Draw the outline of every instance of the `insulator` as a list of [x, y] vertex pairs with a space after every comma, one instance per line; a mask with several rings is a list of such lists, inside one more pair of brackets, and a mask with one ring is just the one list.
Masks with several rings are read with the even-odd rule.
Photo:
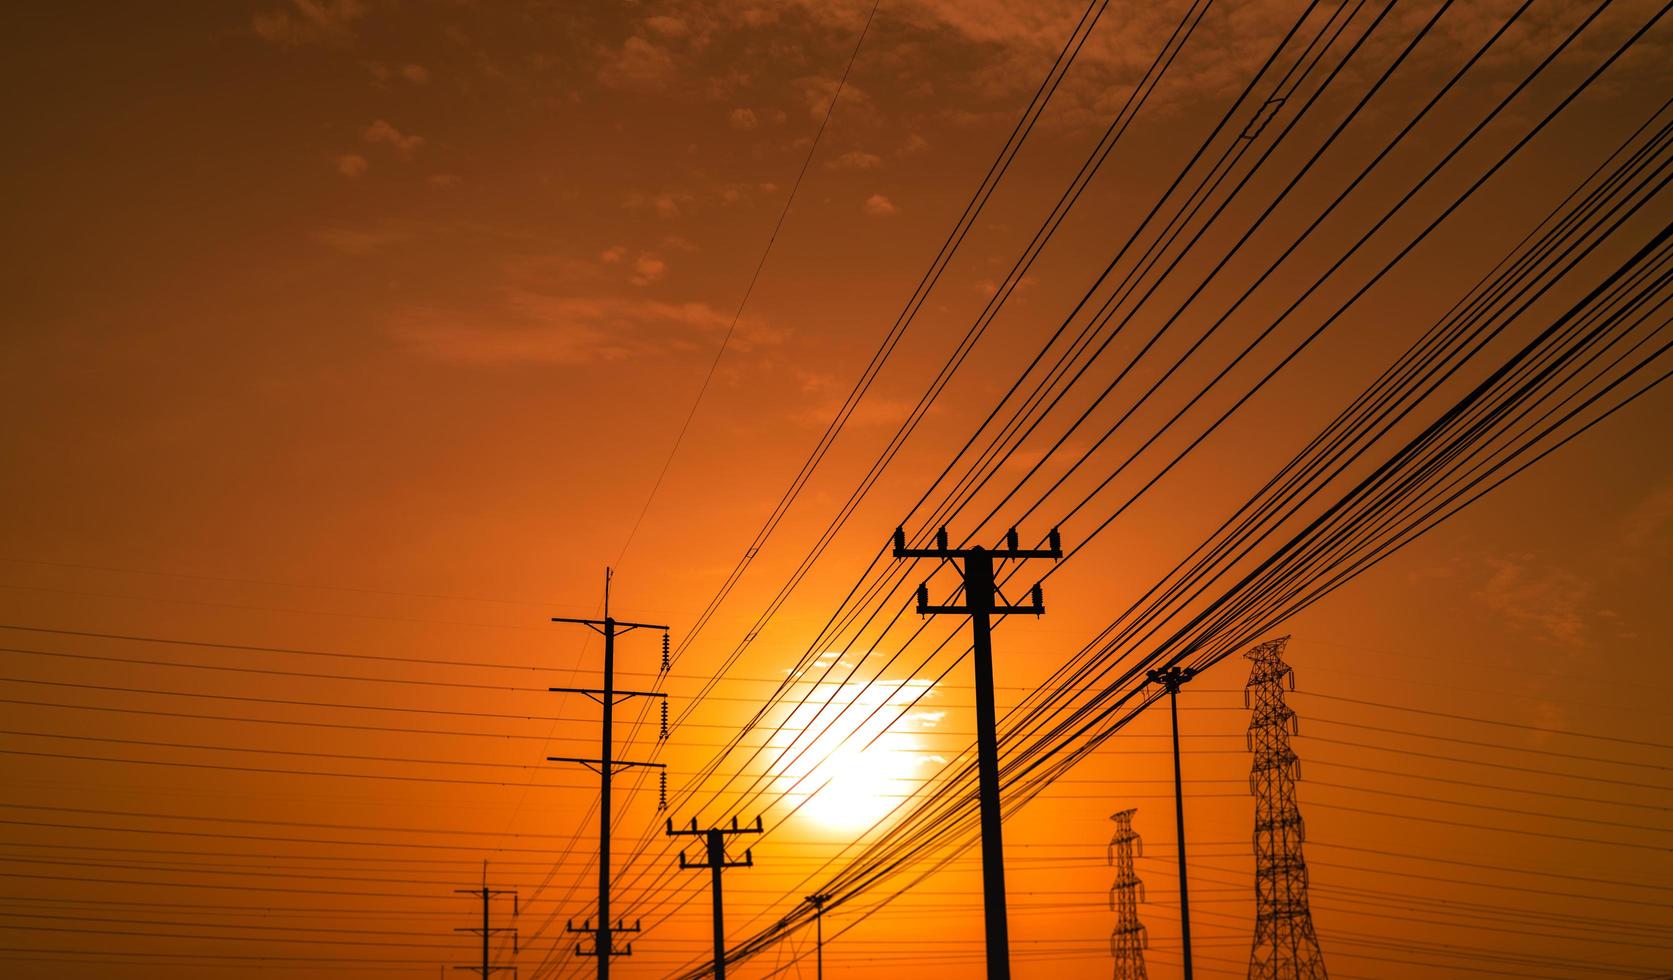
[[670, 668], [670, 639], [668, 631], [664, 631], [662, 638], [662, 649], [661, 670], [666, 673]]
[[665, 697], [661, 702], [661, 721], [659, 739], [665, 741], [668, 737], [668, 703]]
[[665, 769], [659, 771], [659, 795], [658, 812], [665, 812], [667, 809], [667, 774]]

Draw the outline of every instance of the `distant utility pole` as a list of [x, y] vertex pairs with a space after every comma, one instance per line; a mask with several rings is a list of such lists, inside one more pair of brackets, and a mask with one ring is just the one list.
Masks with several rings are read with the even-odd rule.
[[816, 913], [816, 980], [822, 980], [823, 976], [822, 963], [822, 914], [824, 904], [829, 901], [832, 896], [826, 893], [807, 896], [805, 900], [814, 906]]
[[705, 861], [690, 861], [683, 849], [678, 859], [681, 869], [710, 868], [713, 912], [714, 975], [717, 980], [725, 980], [725, 954], [722, 870], [733, 867], [753, 867], [752, 850], [746, 849], [744, 861], [732, 861], [727, 858], [725, 842], [727, 836], [763, 833], [762, 822], [758, 815], [753, 826], [739, 827], [736, 816], [732, 818], [730, 827], [699, 829], [694, 817], [688, 828], [675, 829], [671, 818], [667, 819], [666, 832], [668, 836], [703, 837], [706, 844]]
[[482, 938], [480, 966], [454, 966], [455, 969], [475, 972], [485, 979], [496, 971], [509, 971], [516, 975], [517, 965], [492, 965], [490, 961], [490, 936], [500, 933], [511, 933], [512, 939], [513, 957], [518, 954], [517, 928], [513, 927], [491, 928], [490, 917], [491, 899], [496, 896], [510, 895], [513, 899], [513, 918], [518, 916], [517, 893], [515, 889], [490, 889], [487, 883], [487, 862], [484, 860], [482, 888], [476, 889], [456, 889], [455, 893], [480, 896], [482, 903], [482, 925], [478, 927], [459, 927], [453, 931], [460, 932], [479, 933]]
[[666, 769], [662, 763], [615, 760], [613, 749], [613, 709], [618, 702], [637, 697], [661, 698], [664, 706], [661, 737], [667, 738], [666, 694], [654, 692], [616, 690], [614, 686], [614, 643], [618, 635], [640, 628], [664, 631], [664, 651], [667, 646], [667, 626], [617, 621], [609, 615], [609, 591], [611, 572], [606, 568], [604, 618], [600, 620], [552, 617], [552, 622], [583, 625], [601, 634], [604, 640], [603, 689], [552, 687], [551, 692], [580, 693], [598, 702], [602, 708], [601, 754], [599, 758], [548, 757], [548, 761], [578, 763], [600, 774], [598, 920], [596, 929], [587, 920], [579, 930], [570, 922], [566, 923], [567, 932], [593, 935], [595, 946], [590, 953], [577, 941], [577, 955], [597, 957], [597, 976], [602, 980], [609, 980], [611, 957], [632, 955], [631, 943], [619, 950], [614, 947], [614, 934], [640, 932], [638, 920], [631, 928], [620, 918], [612, 926], [610, 902], [611, 874], [610, 832], [612, 817], [612, 778], [617, 771], [637, 767], [656, 768], [662, 771], [663, 800], [666, 795]]
[[1304, 828], [1295, 793], [1300, 762], [1289, 744], [1289, 735], [1296, 730], [1295, 713], [1285, 705], [1284, 686], [1294, 687], [1294, 672], [1281, 658], [1289, 636], [1253, 647], [1244, 656], [1254, 662], [1245, 692], [1246, 705], [1253, 709], [1248, 736], [1253, 754], [1251, 788], [1255, 796], [1256, 922], [1248, 975], [1251, 980], [1326, 980], [1327, 973], [1311, 917], [1308, 896], [1308, 875], [1303, 853]]
[[1044, 613], [1040, 585], [1033, 586], [1030, 604], [1011, 604], [1000, 592], [994, 576], [997, 562], [1035, 558], [1061, 559], [1063, 553], [1057, 529], [1050, 531], [1047, 549], [1021, 549], [1016, 529], [1008, 530], [1006, 547], [990, 550], [979, 546], [951, 548], [945, 527], [938, 530], [934, 548], [908, 548], [903, 528], [894, 532], [894, 558], [927, 558], [956, 563], [962, 574], [963, 604], [931, 605], [927, 584], [919, 586], [917, 610], [921, 615], [942, 614], [969, 615], [972, 624], [975, 683], [980, 818], [984, 897], [987, 980], [1006, 980], [1010, 977], [998, 766], [997, 728], [991, 642], [991, 617], [995, 615]]
[[1190, 932], [1185, 823], [1184, 818], [1177, 704], [1177, 696], [1181, 686], [1197, 675], [1195, 669], [1173, 666], [1150, 670], [1147, 675], [1150, 682], [1162, 684], [1169, 693], [1172, 724], [1179, 888], [1180, 898], [1180, 916], [1185, 980], [1193, 980], [1193, 961]]
[[1110, 816], [1118, 827], [1109, 844], [1109, 860], [1116, 868], [1116, 878], [1110, 890], [1111, 909], [1117, 912], [1117, 924], [1111, 935], [1111, 950], [1114, 961], [1114, 980], [1148, 980], [1144, 951], [1148, 946], [1146, 929], [1138, 919], [1137, 906], [1143, 899], [1143, 884], [1136, 874], [1134, 857], [1142, 854], [1142, 841], [1131, 825], [1136, 809], [1128, 808]]

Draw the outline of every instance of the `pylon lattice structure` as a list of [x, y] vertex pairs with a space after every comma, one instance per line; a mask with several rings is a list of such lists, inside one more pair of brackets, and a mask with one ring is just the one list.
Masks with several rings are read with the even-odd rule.
[[1294, 690], [1294, 673], [1281, 657], [1289, 636], [1255, 646], [1244, 655], [1254, 663], [1245, 692], [1245, 705], [1253, 710], [1247, 741], [1253, 757], [1250, 785], [1255, 800], [1254, 851], [1256, 863], [1256, 921], [1248, 975], [1251, 980], [1325, 980], [1327, 974], [1311, 918], [1307, 894], [1308, 874], [1303, 854], [1304, 829], [1296, 798], [1299, 761], [1288, 741], [1297, 730], [1295, 714], [1284, 702], [1285, 685]]
[[1134, 858], [1142, 854], [1142, 842], [1132, 827], [1132, 818], [1137, 810], [1130, 808], [1111, 815], [1118, 829], [1109, 844], [1109, 861], [1116, 869], [1116, 877], [1110, 891], [1111, 909], [1117, 913], [1117, 924], [1111, 935], [1111, 950], [1114, 961], [1114, 980], [1148, 980], [1144, 952], [1148, 945], [1147, 930], [1138, 920], [1137, 904], [1143, 900], [1143, 882], [1136, 876]]

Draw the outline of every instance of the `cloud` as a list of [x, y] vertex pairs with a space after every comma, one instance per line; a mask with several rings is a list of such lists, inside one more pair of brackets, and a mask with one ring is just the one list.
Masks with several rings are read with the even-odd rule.
[[422, 66], [417, 64], [407, 64], [400, 69], [400, 75], [409, 82], [415, 84], [426, 84], [430, 79], [430, 72]]
[[405, 233], [384, 229], [362, 229], [342, 227], [323, 227], [311, 233], [313, 239], [340, 253], [359, 256], [371, 254], [393, 244], [407, 240], [410, 236]]
[[1673, 523], [1673, 480], [1669, 480], [1646, 495], [1626, 515], [1621, 524], [1620, 535], [1622, 544], [1627, 551], [1641, 551], [1649, 549]]
[[441, 188], [451, 187], [460, 183], [462, 179], [459, 175], [448, 173], [438, 173], [430, 175], [426, 179], [426, 183], [432, 187]]
[[742, 131], [753, 130], [759, 125], [759, 120], [755, 112], [748, 108], [735, 108], [729, 115], [729, 124], [733, 129]]
[[622, 90], [653, 94], [663, 91], [677, 74], [672, 57], [667, 50], [638, 36], [628, 37], [620, 50], [607, 57], [598, 72], [598, 79], [604, 85]]
[[1489, 573], [1475, 594], [1488, 607], [1522, 630], [1566, 646], [1584, 646], [1587, 639], [1586, 607], [1593, 591], [1590, 584], [1571, 572], [1537, 562], [1528, 553], [1502, 557], [1486, 558]]
[[629, 281], [636, 286], [647, 286], [661, 279], [667, 271], [667, 263], [656, 255], [642, 252], [634, 262], [634, 272]]
[[844, 153], [828, 163], [827, 167], [831, 169], [848, 170], [871, 170], [879, 168], [882, 164], [882, 159], [878, 155], [861, 151], [855, 150]]
[[599, 257], [601, 261], [607, 264], [615, 264], [621, 262], [627, 253], [626, 246], [616, 245], [607, 248], [600, 253]]
[[350, 153], [338, 156], [335, 160], [335, 166], [338, 173], [345, 177], [356, 178], [363, 175], [369, 169], [369, 163], [362, 155]]
[[363, 131], [362, 137], [366, 143], [374, 145], [384, 144], [392, 146], [402, 155], [409, 155], [424, 144], [424, 138], [414, 134], [403, 134], [385, 120], [380, 119], [375, 121]]
[[862, 205], [863, 213], [873, 217], [885, 217], [895, 215], [899, 209], [885, 196], [879, 193], [873, 193]]
[[[404, 310], [391, 321], [387, 335], [412, 354], [458, 365], [488, 368], [523, 366], [568, 366], [688, 351], [714, 343], [730, 326], [732, 317], [700, 302], [675, 303], [636, 298], [554, 296], [521, 289], [506, 290], [500, 315], [487, 319], [422, 307]], [[755, 317], [741, 320], [730, 344], [741, 353], [782, 340], [782, 336]]]
[[663, 192], [656, 195], [651, 201], [651, 206], [658, 216], [667, 219], [679, 217], [683, 212], [682, 205], [689, 205], [690, 199], [684, 195], [680, 195], [670, 192]]
[[285, 47], [294, 47], [306, 44], [345, 43], [353, 38], [352, 25], [366, 13], [367, 6], [363, 0], [292, 0], [288, 4], [265, 12], [252, 15], [251, 26], [256, 35], [266, 41]]
[[681, 37], [688, 33], [688, 27], [686, 22], [676, 17], [666, 16], [653, 16], [645, 19], [643, 23], [651, 32], [663, 37]]
[[[828, 112], [832, 111], [832, 99], [837, 96], [838, 82], [835, 78], [807, 77], [794, 80], [793, 85], [799, 91], [810, 118], [816, 121], [823, 120]], [[840, 108], [850, 112], [862, 108], [869, 109], [871, 104], [869, 96], [851, 81], [842, 86], [840, 94]]]

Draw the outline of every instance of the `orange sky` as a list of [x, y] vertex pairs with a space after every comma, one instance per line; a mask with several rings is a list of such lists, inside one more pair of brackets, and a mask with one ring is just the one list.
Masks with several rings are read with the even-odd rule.
[[[754, 625], [885, 448], [1190, 5], [1112, 2], [996, 193], [813, 476], [714, 617], [682, 647], [889, 331], [1081, 13], [1081, 4], [883, 0], [817, 145], [813, 145], [870, 3], [245, 0], [171, 5], [41, 4], [11, 17], [3, 347], [7, 502], [0, 524], [0, 924], [6, 977], [427, 975], [472, 961], [473, 885], [519, 890], [520, 976], [591, 976], [562, 929], [593, 910], [596, 777], [543, 759], [597, 752], [596, 704], [545, 688], [597, 684], [598, 639], [548, 617], [600, 615], [604, 566], [614, 565], [613, 614], [670, 626], [681, 657], [661, 681], [654, 631], [621, 639], [618, 684], [665, 689], [678, 724], [668, 743], [623, 724], [618, 754], [667, 763], [674, 812], [657, 813], [655, 780], [621, 779], [616, 912], [647, 926], [617, 976], [664, 977], [709, 955], [706, 876], [677, 868], [659, 821], [765, 819], [753, 867], [726, 873], [728, 934], [736, 942], [770, 925], [830, 875], [819, 869], [971, 745], [973, 692], [952, 619], [815, 639], [890, 535], [1190, 158], [1306, 5], [1214, 3], [1051, 242], [890, 464], [770, 622]], [[1659, 388], [1270, 634], [1290, 633], [1314, 919], [1333, 976], [1651, 977], [1673, 958], [1668, 562], [1673, 556], [1672, 400]], [[994, 538], [1013, 520], [1035, 541], [1058, 519], [1072, 549], [1660, 8], [1644, 0], [1613, 3], [1532, 87], [1291, 318], [1278, 316], [1594, 7], [1536, 0], [1458, 89], [1061, 491], [1030, 504], [1245, 288], [1520, 4], [1456, 3], [1259, 234], [1210, 277], [1216, 259], [1439, 8], [1408, 0], [1395, 4], [1317, 105], [1041, 430], [1026, 441], [951, 531]], [[1265, 389], [1048, 580], [1045, 617], [1008, 622], [996, 634], [999, 709], [1015, 705], [1201, 541], [1648, 119], [1669, 91], [1673, 25], [1661, 22]], [[1006, 823], [1016, 976], [1107, 976], [1109, 813], [1136, 805], [1152, 978], [1180, 976], [1167, 717], [1144, 714]], [[1193, 929], [1199, 976], [1245, 975], [1253, 916], [1244, 660], [1230, 657], [1182, 694]], [[826, 968], [840, 977], [981, 976], [978, 853], [966, 851], [897, 901], [861, 918], [903, 878], [827, 916]], [[799, 760], [782, 751], [815, 712], [780, 703], [706, 781], [699, 774], [802, 657], [860, 665], [854, 682], [822, 689], [853, 707]], [[1670, 198], [1662, 188], [1509, 333], [1523, 342], [1665, 225]], [[1278, 322], [1270, 343], [1085, 510], [1068, 511], [1259, 331]], [[734, 969], [735, 977], [812, 975], [810, 931]], [[1492, 369], [1496, 346], [1395, 433], [1404, 439]], [[1092, 400], [1176, 307], [1185, 313], [1107, 405]], [[1384, 7], [1357, 3], [1326, 63], [1335, 64]], [[733, 318], [811, 147], [812, 159], [736, 327]], [[903, 610], [926, 565], [870, 609]], [[1074, 415], [1090, 405], [1092, 425], [1046, 452]], [[733, 793], [753, 779], [768, 793], [738, 814]]]

